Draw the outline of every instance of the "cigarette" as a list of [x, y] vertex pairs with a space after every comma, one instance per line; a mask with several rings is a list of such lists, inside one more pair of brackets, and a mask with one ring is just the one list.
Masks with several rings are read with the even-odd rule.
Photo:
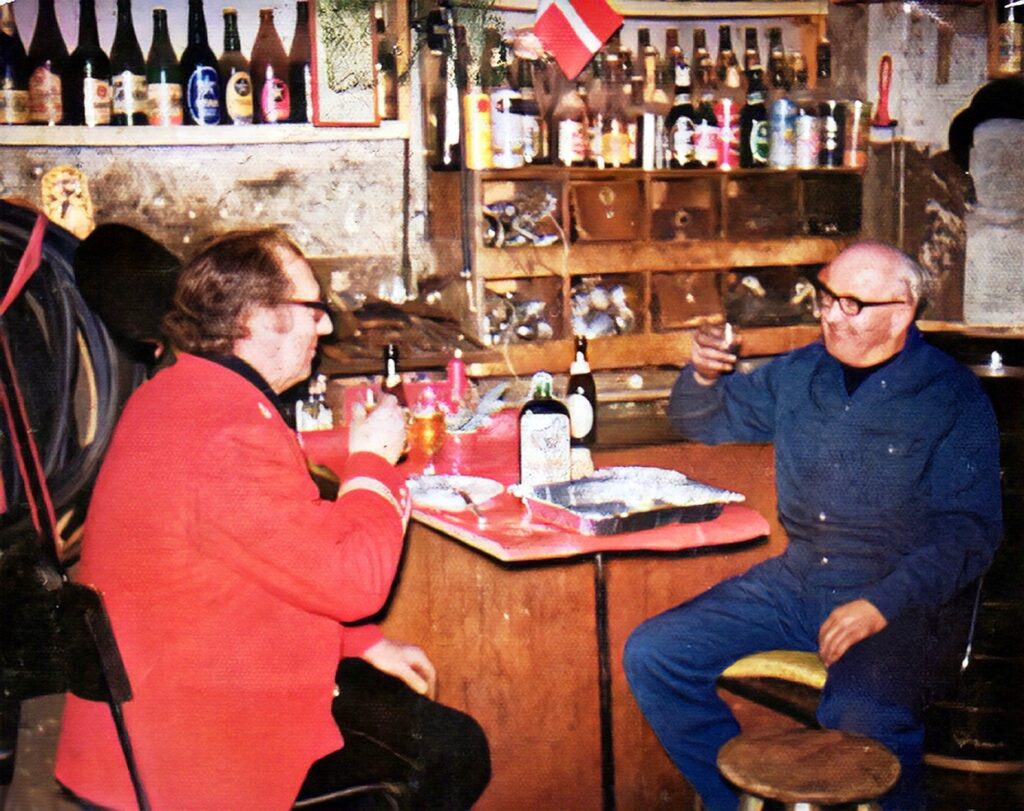
[[733, 329], [731, 323], [726, 322], [724, 330], [724, 334], [725, 342], [728, 347], [731, 347], [733, 343]]

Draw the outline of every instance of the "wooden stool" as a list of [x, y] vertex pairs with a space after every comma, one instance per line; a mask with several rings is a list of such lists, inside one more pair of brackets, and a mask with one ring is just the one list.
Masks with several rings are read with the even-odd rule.
[[899, 760], [884, 746], [869, 737], [827, 729], [800, 729], [767, 735], [741, 734], [725, 744], [718, 754], [717, 762], [721, 773], [744, 793], [739, 807], [744, 811], [761, 811], [765, 800], [780, 802], [793, 811], [809, 811], [825, 806], [857, 804], [858, 811], [875, 807], [873, 802], [894, 785], [900, 774]]

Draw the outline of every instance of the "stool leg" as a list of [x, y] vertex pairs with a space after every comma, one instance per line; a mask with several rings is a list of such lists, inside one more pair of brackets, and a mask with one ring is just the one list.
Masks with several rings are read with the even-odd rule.
[[744, 793], [740, 795], [738, 811], [763, 811], [765, 804], [764, 800], [755, 796]]

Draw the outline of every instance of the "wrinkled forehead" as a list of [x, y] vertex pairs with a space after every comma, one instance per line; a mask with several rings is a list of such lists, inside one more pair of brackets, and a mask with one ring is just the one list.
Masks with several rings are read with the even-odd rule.
[[907, 294], [906, 283], [900, 274], [896, 262], [884, 253], [871, 250], [850, 250], [837, 257], [819, 273], [819, 279], [835, 292], [869, 300], [899, 296]]

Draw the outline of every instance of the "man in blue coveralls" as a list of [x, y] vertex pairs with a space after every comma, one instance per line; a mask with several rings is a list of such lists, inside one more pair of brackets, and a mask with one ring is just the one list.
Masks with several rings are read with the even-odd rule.
[[885, 809], [924, 809], [922, 709], [951, 681], [965, 640], [976, 583], [991, 561], [1001, 533], [997, 428], [991, 405], [971, 372], [925, 342], [915, 325], [929, 276], [905, 254], [879, 243], [863, 242], [848, 248], [820, 272], [816, 290], [823, 340], [777, 358], [749, 374], [730, 374], [736, 361], [721, 326], [703, 327], [696, 335], [690, 364], [683, 369], [672, 391], [669, 415], [682, 434], [705, 443], [774, 441], [779, 517], [790, 541], [785, 552], [640, 625], [627, 641], [624, 664], [633, 694], [667, 752], [712, 811], [735, 811], [738, 796], [716, 770], [716, 751], [740, 729], [715, 690], [715, 678], [736, 659], [754, 652], [782, 648], [817, 651], [829, 672], [817, 715], [823, 726], [869, 735], [887, 745], [901, 761], [902, 777], [882, 801]]

